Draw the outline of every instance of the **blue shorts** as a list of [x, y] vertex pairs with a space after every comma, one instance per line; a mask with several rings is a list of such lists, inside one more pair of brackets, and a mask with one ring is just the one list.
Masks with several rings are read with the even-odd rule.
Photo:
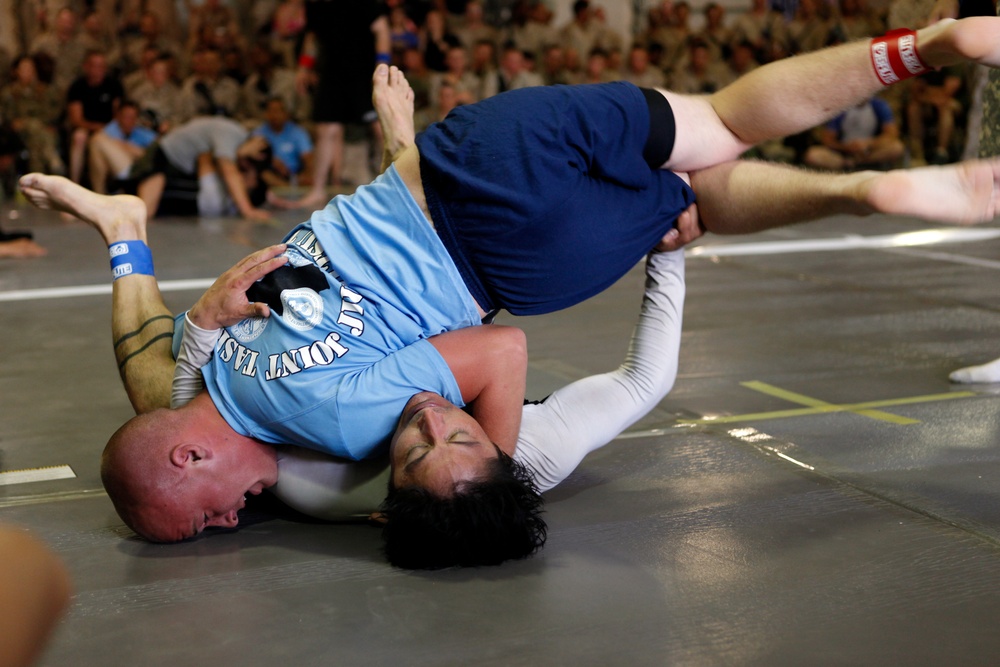
[[421, 158], [421, 175], [430, 213], [440, 236], [477, 302], [487, 311], [501, 308], [518, 315], [541, 314], [572, 306], [606, 289], [639, 262], [660, 240], [695, 197], [689, 186], [673, 173], [649, 167], [642, 155], [650, 130], [650, 114], [645, 96], [636, 86], [620, 83], [530, 88], [508, 92], [471, 105], [459, 107], [416, 138]]

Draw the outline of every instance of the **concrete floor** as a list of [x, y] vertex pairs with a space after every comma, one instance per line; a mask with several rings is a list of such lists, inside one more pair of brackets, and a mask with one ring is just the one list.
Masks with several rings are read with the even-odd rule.
[[[306, 520], [265, 499], [244, 510], [240, 529], [165, 547], [141, 542], [118, 520], [98, 481], [98, 455], [109, 435], [131, 414], [111, 356], [107, 256], [92, 229], [25, 210], [10, 227], [31, 227], [51, 254], [40, 261], [1, 261], [0, 464], [5, 471], [69, 465], [73, 478], [0, 486], [0, 521], [29, 526], [67, 562], [77, 591], [42, 665], [711, 665], [996, 665], [1000, 611], [1000, 400], [997, 386], [961, 387], [948, 384], [948, 370], [1000, 356], [1000, 238], [909, 247], [812, 251], [787, 242], [901, 234], [926, 228], [908, 219], [829, 220], [746, 239], [709, 239], [709, 244], [762, 243], [743, 255], [690, 256], [681, 373], [672, 395], [624, 437], [593, 455], [548, 500], [550, 539], [538, 557], [494, 568], [418, 573], [393, 570], [380, 558], [378, 531], [366, 525], [326, 525]], [[613, 368], [622, 359], [641, 291], [638, 268], [607, 293], [569, 311], [520, 321], [530, 340], [529, 389], [535, 399], [570, 379]], [[160, 280], [211, 279], [255, 247], [278, 240], [286, 226], [248, 227], [234, 221], [168, 221], [151, 226], [151, 240]], [[176, 310], [191, 304], [200, 290], [176, 285], [166, 296]], [[81, 286], [79, 294], [45, 290]]]

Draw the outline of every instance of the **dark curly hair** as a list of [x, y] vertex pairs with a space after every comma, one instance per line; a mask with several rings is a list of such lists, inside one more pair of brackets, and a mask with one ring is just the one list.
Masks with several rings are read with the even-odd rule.
[[421, 488], [411, 487], [395, 489], [390, 478], [388, 495], [380, 508], [387, 521], [383, 528], [384, 554], [394, 566], [411, 569], [437, 569], [453, 566], [497, 565], [506, 560], [524, 558], [536, 552], [545, 543], [547, 528], [542, 516], [543, 501], [530, 470], [497, 448], [498, 457], [489, 463], [482, 479], [462, 485], [449, 497], [439, 497]]

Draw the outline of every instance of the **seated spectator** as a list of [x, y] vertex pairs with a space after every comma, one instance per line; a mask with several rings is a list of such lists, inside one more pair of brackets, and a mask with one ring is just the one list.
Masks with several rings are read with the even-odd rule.
[[157, 132], [139, 124], [140, 110], [136, 102], [126, 101], [120, 105], [113, 121], [97, 132], [90, 139], [88, 164], [91, 187], [95, 192], [107, 194], [109, 176], [117, 180], [126, 180], [133, 164], [157, 138]]
[[497, 43], [499, 39], [499, 34], [496, 28], [485, 23], [482, 3], [477, 0], [470, 0], [466, 5], [463, 20], [453, 31], [462, 46], [470, 50], [477, 42], [485, 40]]
[[484, 99], [499, 93], [499, 80], [497, 71], [496, 46], [490, 41], [481, 41], [476, 44], [472, 52], [471, 64], [470, 68], [479, 80], [479, 90], [478, 99]]
[[220, 52], [213, 48], [203, 48], [192, 55], [191, 66], [192, 72], [181, 87], [181, 92], [188, 109], [187, 116], [214, 115], [234, 116], [240, 103], [241, 89], [238, 83], [231, 78], [222, 74], [222, 61]]
[[577, 0], [572, 4], [573, 19], [559, 31], [560, 44], [567, 50], [572, 48], [579, 54], [589, 54], [596, 45], [598, 38], [602, 31], [603, 26], [595, 20], [593, 11], [588, 0]]
[[691, 39], [689, 47], [689, 55], [686, 64], [672, 71], [670, 78], [670, 89], [678, 93], [697, 94], [706, 94], [713, 93], [721, 89], [733, 79], [726, 64], [712, 61], [710, 50], [705, 43], [697, 39]]
[[181, 94], [179, 86], [172, 79], [173, 61], [171, 57], [161, 55], [151, 65], [143, 81], [137, 84], [128, 97], [138, 105], [142, 114], [153, 117], [156, 121], [151, 125], [158, 133], [162, 134], [188, 119], [188, 106]]
[[221, 56], [222, 68], [221, 72], [223, 77], [229, 77], [242, 87], [245, 83], [249, 75], [247, 68], [247, 60], [242, 50], [235, 47], [231, 47], [220, 52]]
[[297, 54], [304, 36], [306, 24], [305, 5], [304, 0], [284, 0], [275, 8], [271, 22], [271, 49], [279, 58], [280, 66], [291, 69], [295, 67]]
[[672, 0], [666, 0], [650, 8], [647, 15], [648, 23], [646, 30], [638, 34], [635, 41], [645, 45], [650, 52], [651, 61], [654, 65], [666, 71], [674, 67], [686, 50], [685, 38], [679, 32], [674, 29], [674, 6]]
[[732, 26], [733, 42], [747, 41], [752, 45], [759, 61], [772, 51], [771, 39], [782, 39], [785, 31], [784, 24], [784, 17], [779, 13], [771, 10], [768, 6], [767, 0], [751, 0], [750, 10], [738, 16]]
[[497, 92], [544, 85], [542, 78], [536, 73], [528, 71], [523, 53], [513, 45], [508, 45], [503, 50], [496, 76]]
[[551, 44], [544, 49], [542, 61], [541, 75], [546, 86], [547, 85], [569, 84], [570, 79], [567, 74], [565, 63], [565, 55], [562, 47], [557, 44]]
[[87, 148], [91, 136], [100, 130], [113, 119], [124, 95], [120, 82], [109, 73], [106, 55], [100, 52], [92, 51], [87, 54], [83, 62], [82, 75], [73, 82], [67, 93], [67, 106], [66, 111], [67, 125], [70, 133], [69, 144], [69, 179], [80, 184], [83, 174]]
[[607, 53], [603, 50], [599, 48], [593, 48], [589, 55], [584, 69], [583, 78], [573, 83], [593, 84], [594, 83], [606, 83], [615, 79], [612, 72], [609, 71], [607, 65]]
[[466, 50], [463, 46], [455, 46], [450, 48], [446, 57], [447, 71], [439, 73], [432, 73], [430, 80], [429, 100], [437, 100], [440, 86], [447, 84], [451, 86], [459, 104], [465, 104], [475, 102], [479, 91], [479, 79], [471, 71], [468, 66], [468, 58]]
[[272, 51], [268, 42], [257, 42], [251, 48], [247, 57], [251, 72], [242, 86], [239, 116], [244, 119], [258, 121], [264, 118], [265, 109], [272, 98], [279, 97], [292, 118], [300, 118], [298, 94], [296, 90], [296, 78], [295, 71], [280, 65], [281, 61], [278, 55]]
[[800, 0], [795, 16], [787, 25], [788, 45], [791, 53], [803, 53], [817, 50], [826, 46], [830, 40], [830, 35], [833, 25], [830, 15], [830, 6], [822, 0]]
[[839, 38], [846, 42], [854, 41], [867, 38], [881, 33], [884, 29], [880, 21], [867, 9], [862, 0], [840, 0], [840, 11], [833, 28], [839, 33]]
[[128, 36], [124, 39], [122, 50], [122, 66], [126, 71], [131, 72], [141, 67], [144, 59], [143, 53], [148, 49], [153, 49], [159, 54], [168, 54], [176, 58], [181, 58], [183, 54], [183, 46], [176, 40], [171, 38], [164, 34], [161, 21], [153, 11], [147, 10], [140, 15], [138, 23], [138, 31], [136, 35]]
[[841, 114], [829, 122], [822, 130], [821, 145], [811, 147], [805, 154], [805, 163], [816, 168], [835, 170], [847, 170], [859, 168], [888, 168], [900, 161], [906, 149], [899, 137], [899, 131], [888, 104], [879, 98], [872, 98]]
[[[559, 38], [557, 31], [550, 25], [554, 14], [542, 1], [531, 4], [525, 0], [515, 4], [504, 41], [513, 42], [521, 51], [542, 56], [549, 46], [558, 44]], [[470, 50], [474, 46], [466, 44]]]
[[389, 26], [392, 53], [401, 53], [410, 48], [420, 49], [420, 38], [418, 26], [407, 13], [404, 5], [398, 3], [389, 11]]
[[56, 125], [62, 112], [62, 100], [50, 86], [39, 81], [34, 60], [28, 56], [20, 56], [13, 66], [14, 78], [0, 93], [0, 116], [17, 135], [27, 150], [28, 159], [27, 170], [65, 175], [65, 165], [58, 151], [58, 137]]
[[313, 143], [308, 133], [299, 125], [291, 121], [289, 111], [281, 97], [272, 97], [267, 102], [264, 113], [265, 123], [255, 129], [251, 134], [265, 138], [272, 149], [273, 156], [271, 168], [264, 172], [264, 177], [269, 186], [294, 185], [311, 185], [311, 178], [313, 154]]
[[226, 32], [236, 35], [241, 34], [235, 12], [220, 0], [205, 0], [199, 5], [190, 5], [189, 26], [189, 34], [193, 36], [209, 32], [221, 33]]
[[48, 55], [55, 67], [51, 81], [56, 90], [61, 93], [67, 90], [78, 75], [80, 64], [84, 60], [87, 50], [78, 32], [78, 21], [77, 14], [69, 8], [63, 8], [57, 13], [52, 30], [39, 34], [29, 46], [29, 54], [33, 56], [42, 53]]
[[430, 87], [433, 73], [427, 68], [424, 59], [423, 53], [419, 48], [411, 47], [403, 51], [400, 58], [400, 69], [404, 72], [414, 92], [414, 101], [415, 109], [427, 108], [430, 104]]
[[650, 88], [663, 88], [666, 84], [666, 77], [662, 70], [651, 66], [648, 51], [644, 46], [637, 44], [630, 49], [627, 67], [623, 78], [639, 87]]
[[743, 41], [733, 45], [731, 54], [728, 61], [732, 79], [737, 78], [757, 68], [760, 64], [755, 56], [755, 52], [751, 44], [747, 41]]
[[595, 6], [592, 11], [593, 22], [596, 26], [596, 35], [593, 46], [604, 50], [608, 55], [616, 51], [620, 54], [624, 46], [624, 40], [618, 32], [607, 24], [606, 12], [602, 6]]
[[213, 25], [208, 23], [200, 24], [191, 23], [191, 33], [186, 44], [186, 53], [193, 53], [205, 49], [213, 49], [222, 54], [233, 48], [243, 50], [245, 43], [244, 37], [236, 25]]
[[140, 85], [149, 78], [150, 70], [154, 63], [161, 55], [159, 50], [153, 46], [148, 46], [142, 50], [139, 63], [139, 68], [125, 75], [121, 79], [122, 85], [126, 96], [130, 96], [135, 90]]
[[429, 69], [440, 72], [446, 70], [445, 55], [451, 47], [461, 45], [460, 39], [448, 30], [444, 12], [433, 10], [427, 13], [421, 32], [421, 43], [426, 64]]
[[427, 128], [430, 124], [443, 120], [453, 109], [462, 104], [454, 87], [444, 81], [436, 90], [436, 96], [429, 107], [420, 110], [414, 115], [415, 129], [419, 132]]
[[917, 164], [944, 164], [951, 161], [950, 149], [955, 132], [956, 118], [961, 114], [963, 107], [958, 97], [963, 85], [961, 69], [944, 68], [926, 74], [911, 80], [906, 108], [911, 160]]
[[695, 36], [707, 44], [714, 60], [719, 61], [728, 59], [733, 41], [733, 31], [725, 25], [725, 8], [716, 2], [711, 2], [704, 8], [705, 25]]
[[171, 192], [171, 213], [210, 216], [227, 215], [232, 209], [248, 220], [267, 221], [272, 216], [258, 207], [266, 200], [266, 188], [261, 188], [256, 174], [271, 161], [265, 155], [271, 150], [263, 137], [250, 137], [248, 131], [235, 120], [219, 116], [201, 116], [173, 129], [149, 147], [133, 165], [128, 178], [136, 185], [138, 196], [145, 202], [150, 219], [160, 211], [165, 192]]
[[106, 17], [96, 11], [90, 11], [85, 14], [81, 24], [80, 38], [86, 50], [91, 51], [101, 51], [108, 55], [110, 61], [115, 62], [119, 59], [117, 37], [112, 27], [111, 17]]
[[[621, 80], [623, 76], [624, 65], [622, 52], [620, 48], [613, 48], [606, 51], [607, 56], [606, 65], [606, 69], [608, 73], [608, 80], [614, 81]], [[530, 71], [535, 71], [534, 66], [534, 62]]]

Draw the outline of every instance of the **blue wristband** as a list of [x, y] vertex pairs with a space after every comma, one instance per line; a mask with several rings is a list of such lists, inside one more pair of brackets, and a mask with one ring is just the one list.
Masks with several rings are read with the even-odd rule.
[[154, 276], [154, 270], [150, 248], [143, 241], [133, 240], [115, 243], [109, 246], [110, 261], [113, 277], [113, 281], [128, 275], [136, 274]]
[[375, 57], [376, 64], [381, 64], [383, 63], [387, 65], [391, 63], [391, 55], [387, 53], [377, 53]]

